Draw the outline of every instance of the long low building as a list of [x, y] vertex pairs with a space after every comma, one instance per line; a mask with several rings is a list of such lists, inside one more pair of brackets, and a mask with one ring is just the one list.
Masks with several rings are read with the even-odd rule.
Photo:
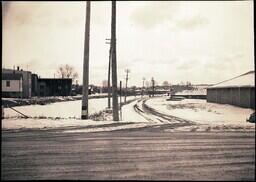
[[71, 95], [72, 79], [70, 78], [38, 78], [38, 84], [37, 82], [38, 88], [38, 92], [39, 96], [43, 97], [46, 96], [67, 96]]
[[219, 83], [210, 87], [207, 88], [207, 102], [211, 102], [225, 104], [229, 104], [241, 107], [247, 108], [251, 108], [255, 109], [255, 71], [251, 71], [233, 78]]

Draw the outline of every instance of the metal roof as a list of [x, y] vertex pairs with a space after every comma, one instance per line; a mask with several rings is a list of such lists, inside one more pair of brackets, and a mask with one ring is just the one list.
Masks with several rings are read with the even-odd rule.
[[226, 88], [243, 87], [255, 87], [255, 71], [250, 71], [246, 73], [233, 78], [216, 84], [210, 87], [208, 87], [208, 89], [221, 88]]
[[2, 73], [2, 80], [20, 80], [22, 78], [22, 74], [15, 73], [15, 74], [6, 73]]

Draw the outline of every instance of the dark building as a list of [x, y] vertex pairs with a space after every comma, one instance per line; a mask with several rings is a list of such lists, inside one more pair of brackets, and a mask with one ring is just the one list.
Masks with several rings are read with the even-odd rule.
[[31, 82], [32, 85], [31, 87], [32, 95], [33, 96], [38, 96], [39, 95], [38, 90], [38, 75], [36, 74], [32, 74], [31, 76], [32, 80], [32, 84]]
[[217, 84], [207, 88], [207, 102], [211, 102], [225, 104], [229, 104], [242, 107], [255, 109], [255, 71], [251, 71], [246, 73], [226, 81]]
[[71, 94], [72, 83], [72, 79], [70, 78], [38, 78], [38, 83], [37, 81], [38, 87], [38, 96], [70, 96]]

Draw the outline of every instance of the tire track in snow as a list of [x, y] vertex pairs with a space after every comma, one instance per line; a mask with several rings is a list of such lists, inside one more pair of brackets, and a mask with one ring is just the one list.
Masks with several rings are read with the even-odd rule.
[[135, 105], [133, 106], [135, 111], [146, 119], [151, 122], [154, 122], [160, 124], [166, 124], [170, 125], [174, 128], [180, 127], [189, 126], [195, 125], [195, 123], [191, 121], [180, 118], [162, 113], [161, 113], [150, 107], [145, 103], [148, 99], [148, 98], [146, 99], [139, 99]]

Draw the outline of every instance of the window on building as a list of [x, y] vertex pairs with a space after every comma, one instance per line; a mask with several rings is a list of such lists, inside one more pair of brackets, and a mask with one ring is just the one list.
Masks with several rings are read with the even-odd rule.
[[8, 81], [10, 80], [6, 81], [6, 87], [10, 87], [10, 81]]

